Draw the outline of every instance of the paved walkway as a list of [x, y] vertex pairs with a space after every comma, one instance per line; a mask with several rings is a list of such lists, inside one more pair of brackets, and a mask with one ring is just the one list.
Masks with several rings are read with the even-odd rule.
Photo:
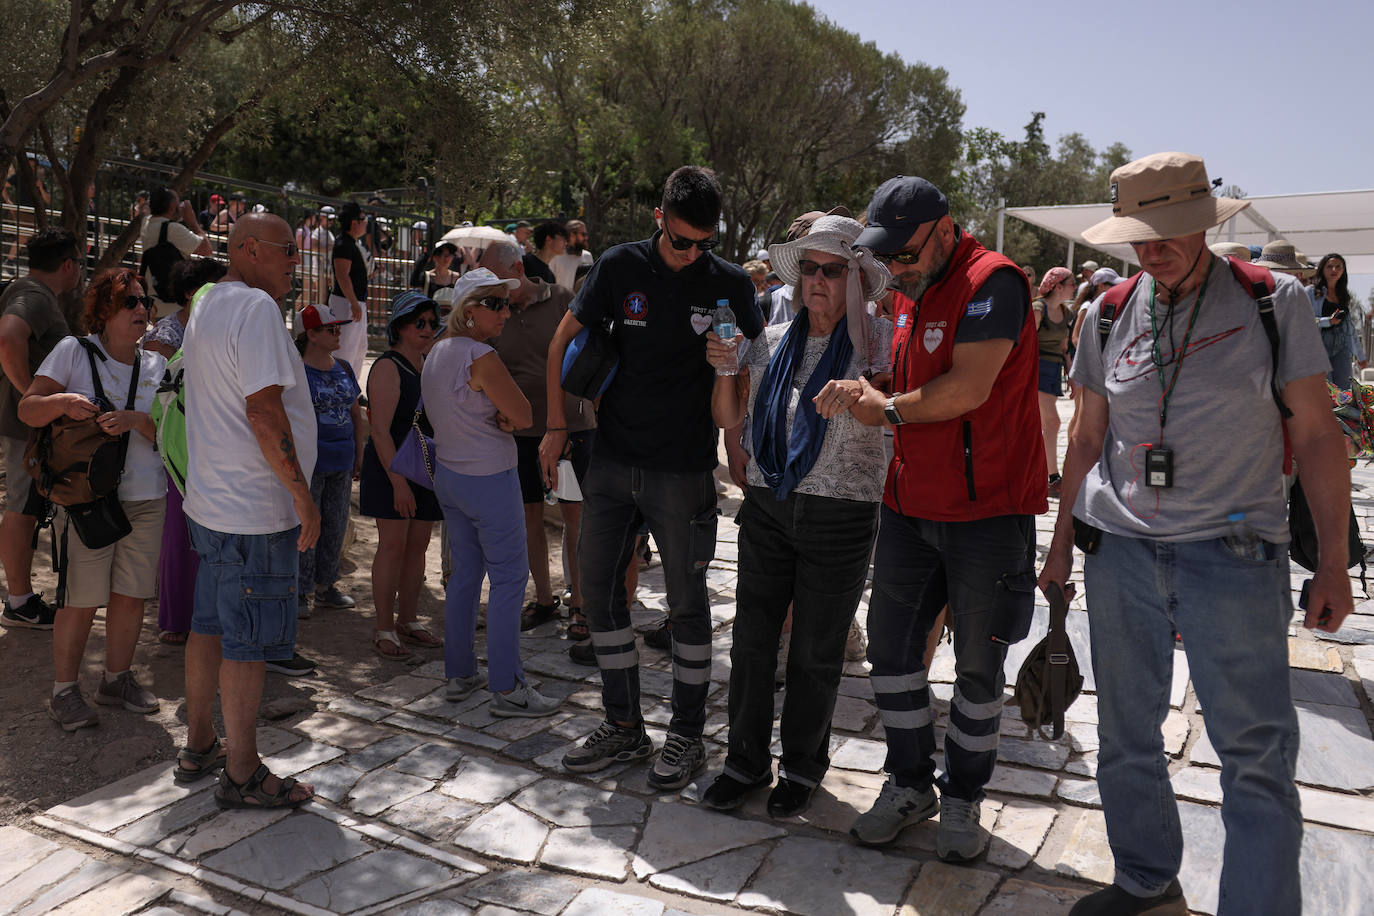
[[[834, 719], [833, 765], [811, 810], [801, 818], [775, 823], [756, 799], [732, 816], [706, 811], [694, 802], [723, 759], [737, 532], [728, 500], [709, 579], [716, 631], [704, 775], [680, 794], [651, 792], [643, 764], [575, 778], [559, 770], [561, 754], [599, 723], [599, 676], [567, 660], [566, 645], [552, 622], [521, 637], [527, 670], [543, 692], [567, 698], [563, 712], [544, 720], [500, 720], [489, 715], [485, 692], [456, 705], [444, 699], [441, 663], [433, 662], [260, 731], [260, 742], [274, 771], [314, 781], [322, 799], [297, 812], [218, 812], [209, 780], [187, 789], [173, 784], [167, 762], [50, 809], [23, 827], [0, 827], [0, 913], [358, 913], [582, 916], [704, 914], [761, 909], [807, 916], [1064, 913], [1076, 898], [1111, 880], [1112, 866], [1094, 777], [1097, 757], [1096, 710], [1081, 597], [1070, 614], [1070, 630], [1087, 682], [1060, 742], [1029, 733], [1011, 706], [1004, 713], [998, 768], [981, 813], [990, 838], [985, 855], [969, 868], [944, 865], [933, 854], [935, 824], [919, 824], [884, 851], [858, 848], [845, 833], [855, 814], [868, 806], [882, 781], [883, 733], [862, 662], [848, 665]], [[1374, 695], [1374, 601], [1364, 601], [1339, 634], [1319, 637], [1293, 623], [1290, 674], [1303, 732], [1298, 771], [1306, 823], [1302, 877], [1307, 913], [1366, 913], [1374, 892], [1374, 744], [1369, 725]], [[1194, 911], [1214, 914], [1222, 839], [1218, 761], [1208, 742], [1180, 650], [1165, 733], [1187, 841], [1182, 879]], [[668, 718], [669, 659], [647, 647], [641, 651], [647, 721], [658, 745]], [[665, 602], [658, 565], [641, 576], [640, 628], [654, 625]], [[952, 691], [953, 657], [945, 644], [932, 667], [931, 682], [942, 716]], [[1357, 470], [1356, 507], [1366, 524], [1374, 499], [1374, 470]], [[1046, 629], [1043, 603], [1030, 637], [1010, 652], [1010, 673]], [[1042, 553], [1052, 520], [1038, 522]]]

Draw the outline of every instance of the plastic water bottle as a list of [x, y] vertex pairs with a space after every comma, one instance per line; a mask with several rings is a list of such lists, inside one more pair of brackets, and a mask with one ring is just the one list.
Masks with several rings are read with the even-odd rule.
[[1228, 514], [1229, 534], [1224, 538], [1228, 545], [1239, 557], [1252, 560], [1266, 560], [1264, 543], [1255, 531], [1246, 521], [1246, 514], [1242, 512]]
[[736, 318], [729, 305], [728, 299], [718, 299], [716, 305], [713, 330], [720, 338], [730, 346], [732, 351], [726, 366], [715, 371], [718, 376], [732, 376], [738, 374], [738, 355], [734, 348], [734, 339], [736, 335]]

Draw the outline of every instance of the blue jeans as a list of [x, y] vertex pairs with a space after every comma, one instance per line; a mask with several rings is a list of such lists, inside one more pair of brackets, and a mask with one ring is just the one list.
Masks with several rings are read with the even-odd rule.
[[307, 596], [316, 590], [326, 589], [335, 584], [339, 577], [339, 564], [343, 541], [349, 518], [352, 473], [350, 469], [336, 472], [313, 472], [311, 483], [311, 496], [321, 514], [321, 530], [315, 546], [300, 553], [300, 595]]
[[1223, 816], [1226, 834], [1218, 914], [1295, 913], [1302, 911], [1299, 868], [1302, 822], [1294, 775], [1300, 734], [1289, 686], [1287, 630], [1292, 614], [1287, 548], [1251, 538], [1176, 542], [1153, 541], [1104, 534], [1099, 550], [1085, 559], [1085, 582], [1098, 701], [1100, 749], [1097, 778], [1116, 867], [1115, 882], [1130, 893], [1147, 897], [1161, 892], [1180, 871], [1183, 839], [1160, 729], [1169, 708], [1176, 631], [1181, 635], [1208, 735], [1222, 762]]
[[704, 728], [706, 699], [710, 689], [711, 635], [712, 628], [705, 572], [714, 555], [717, 517], [715, 482], [712, 472], [668, 472], [631, 467], [599, 455], [592, 460], [583, 485], [583, 511], [579, 543], [582, 599], [603, 681], [603, 702], [608, 720], [635, 724], [642, 720], [637, 649], [623, 581], [640, 526], [646, 521], [658, 546], [664, 573], [672, 628], [673, 684], [671, 732], [688, 737], [700, 737]]
[[877, 529], [878, 503], [794, 493], [780, 502], [771, 488], [750, 486], [739, 512], [739, 579], [731, 656], [729, 700], [729, 748], [724, 774], [750, 784], [771, 773], [771, 745], [778, 646], [781, 629], [791, 605], [793, 616], [780, 733], [782, 749], [780, 774], [790, 780], [811, 787], [819, 785], [829, 766], [830, 726], [841, 676], [849, 627], [866, 584], [868, 566]]
[[492, 475], [463, 475], [436, 463], [435, 490], [448, 530], [453, 571], [446, 588], [445, 615], [445, 664], [447, 677], [468, 677], [476, 673], [475, 632], [483, 574], [489, 579], [487, 634], [489, 688], [494, 692], [510, 691], [525, 678], [519, 655], [520, 615], [529, 574], [523, 510], [515, 467]]
[[191, 632], [220, 637], [223, 659], [247, 662], [290, 659], [294, 652], [298, 607], [298, 550], [299, 526], [282, 532], [255, 535], [224, 533], [207, 528], [186, 517], [191, 542], [199, 556]]
[[881, 509], [868, 622], [870, 679], [889, 747], [884, 767], [897, 785], [920, 789], [931, 786], [934, 775], [935, 740], [924, 655], [928, 633], [946, 603], [951, 611], [956, 661], [956, 679], [945, 740], [945, 774], [940, 783], [941, 793], [969, 801], [980, 800], [995, 768], [1003, 694], [1006, 647], [989, 639], [995, 604], [999, 601], [999, 581], [1018, 580], [1023, 613], [1032, 614], [1035, 534], [1032, 515], [1016, 515], [957, 522], [938, 522], [903, 516], [885, 506]]

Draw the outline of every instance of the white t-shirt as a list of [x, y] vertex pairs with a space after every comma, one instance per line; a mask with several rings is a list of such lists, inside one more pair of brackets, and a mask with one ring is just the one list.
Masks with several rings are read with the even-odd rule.
[[555, 277], [555, 283], [570, 290], [574, 288], [577, 268], [582, 264], [590, 266], [594, 263], [593, 254], [589, 251], [584, 249], [580, 254], [565, 253], [554, 257], [550, 263], [550, 267]]
[[[123, 475], [117, 491], [121, 501], [158, 499], [166, 495], [167, 481], [161, 460], [152, 442], [137, 431], [131, 431]], [[34, 375], [44, 376], [62, 385], [64, 390], [94, 398], [95, 390], [91, 380], [89, 357], [76, 336], [61, 339]], [[117, 411], [126, 408], [132, 367], [112, 359], [101, 344], [97, 335], [86, 336], [106, 356], [105, 360], [96, 359], [97, 369], [106, 399]], [[134, 409], [149, 414], [166, 366], [166, 359], [158, 353], [139, 349], [140, 367]]]
[[205, 527], [229, 534], [266, 534], [289, 530], [299, 524], [290, 494], [266, 460], [247, 417], [245, 398], [267, 387], [283, 386], [282, 400], [292, 432], [297, 458], [305, 479], [311, 478], [316, 458], [316, 420], [304, 366], [287, 331], [277, 304], [265, 293], [238, 281], [221, 281], [205, 294], [192, 314], [183, 343], [187, 408], [188, 478], [184, 507], [187, 515]]

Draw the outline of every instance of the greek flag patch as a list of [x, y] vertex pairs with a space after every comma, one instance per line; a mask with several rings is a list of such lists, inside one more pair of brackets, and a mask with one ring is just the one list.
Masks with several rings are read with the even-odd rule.
[[967, 305], [965, 313], [966, 317], [978, 319], [987, 316], [991, 310], [993, 301], [990, 297], [982, 300], [971, 302]]
[[896, 322], [896, 328], [902, 328], [906, 327], [908, 323], [909, 315], [905, 313], [897, 315]]

